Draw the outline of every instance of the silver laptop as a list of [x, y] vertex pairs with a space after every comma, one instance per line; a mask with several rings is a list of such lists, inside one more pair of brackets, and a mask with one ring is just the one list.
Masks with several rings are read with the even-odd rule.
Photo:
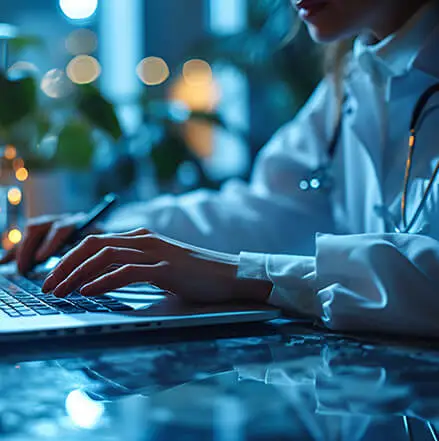
[[95, 298], [86, 298], [74, 293], [65, 299], [61, 299], [42, 293], [40, 288], [42, 283], [44, 271], [38, 270], [30, 276], [25, 277], [4, 269], [0, 275], [0, 341], [24, 340], [63, 336], [102, 334], [140, 330], [155, 330], [161, 328], [172, 328], [268, 321], [281, 315], [278, 309], [262, 305], [192, 305], [184, 304], [174, 297], [166, 296], [155, 288], [145, 284], [130, 287]]

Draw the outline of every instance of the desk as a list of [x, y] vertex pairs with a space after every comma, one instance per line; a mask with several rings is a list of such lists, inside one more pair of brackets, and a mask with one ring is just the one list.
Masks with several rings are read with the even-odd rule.
[[266, 325], [244, 325], [226, 330], [211, 329], [193, 330], [153, 337], [151, 333], [111, 337], [91, 342], [61, 341], [26, 347], [1, 346], [0, 379], [0, 436], [3, 441], [21, 440], [106, 441], [204, 440], [227, 441], [260, 440], [406, 440], [403, 415], [408, 415], [414, 439], [433, 439], [424, 420], [439, 424], [439, 350], [390, 343], [383, 345], [327, 334], [282, 320]]

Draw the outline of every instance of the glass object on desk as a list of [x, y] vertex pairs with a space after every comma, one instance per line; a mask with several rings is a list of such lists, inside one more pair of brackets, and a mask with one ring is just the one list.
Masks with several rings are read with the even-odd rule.
[[25, 221], [24, 214], [24, 205], [22, 184], [27, 178], [27, 171], [24, 166], [23, 160], [17, 156], [17, 151], [15, 147], [11, 145], [0, 146], [0, 221], [1, 247], [5, 250], [9, 250], [18, 244], [22, 239], [24, 225]]

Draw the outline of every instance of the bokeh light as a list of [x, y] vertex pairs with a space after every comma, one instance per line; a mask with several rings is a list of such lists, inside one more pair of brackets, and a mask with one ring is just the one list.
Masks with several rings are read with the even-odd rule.
[[13, 187], [8, 190], [7, 197], [10, 204], [14, 205], [18, 205], [21, 203], [22, 197], [22, 193], [20, 189], [16, 187]]
[[5, 232], [2, 238], [2, 246], [3, 250], [7, 251], [11, 250], [14, 246], [14, 245], [8, 238], [8, 234]]
[[186, 62], [183, 67], [183, 77], [186, 82], [190, 85], [195, 86], [212, 82], [213, 78], [212, 68], [206, 61], [198, 59], [194, 59]]
[[100, 76], [101, 72], [101, 67], [97, 59], [91, 56], [87, 55], [79, 55], [70, 61], [67, 67], [67, 75], [73, 83], [80, 84], [88, 84], [93, 82]]
[[20, 79], [24, 77], [31, 77], [36, 76], [39, 72], [38, 67], [34, 64], [30, 62], [24, 61], [18, 61], [11, 66], [10, 66], [7, 72], [8, 78], [12, 80], [16, 80]]
[[19, 243], [22, 239], [22, 234], [18, 229], [14, 228], [15, 229], [10, 230], [8, 234], [8, 240], [14, 245]]
[[66, 97], [71, 94], [73, 90], [72, 83], [62, 70], [58, 69], [52, 69], [47, 72], [43, 77], [41, 81], [40, 87], [44, 94], [51, 98], [57, 99]]
[[218, 85], [214, 81], [202, 83], [189, 83], [181, 78], [174, 85], [171, 90], [171, 97], [173, 100], [183, 102], [191, 111], [212, 111], [218, 103], [220, 98], [220, 93]]
[[[171, 90], [171, 99], [182, 103], [191, 111], [200, 111], [211, 112], [215, 110], [220, 98], [220, 93], [218, 85], [213, 81], [209, 82], [191, 83], [187, 82], [182, 76], [174, 85]], [[188, 144], [194, 153], [199, 157], [206, 158], [212, 156], [213, 146], [214, 129], [210, 123], [202, 121], [190, 120], [185, 123], [184, 132], [185, 137]]]
[[70, 392], [67, 397], [65, 403], [66, 412], [73, 424], [78, 427], [84, 429], [92, 429], [99, 425], [106, 409], [103, 404], [90, 398], [84, 391], [78, 389]]
[[12, 160], [15, 158], [16, 158], [17, 152], [15, 147], [11, 145], [7, 145], [4, 150], [4, 155], [5, 159]]
[[170, 71], [166, 61], [159, 57], [147, 57], [140, 62], [137, 67], [136, 71], [138, 76], [143, 83], [150, 86], [159, 85], [163, 83], [168, 79], [170, 75]]
[[22, 167], [17, 170], [16, 171], [15, 175], [17, 180], [23, 182], [27, 180], [29, 175], [29, 173], [27, 169], [23, 167]]
[[83, 20], [88, 18], [92, 16], [96, 12], [98, 5], [98, 0], [60, 0], [59, 4], [62, 11], [67, 17], [73, 20]]
[[90, 54], [96, 51], [98, 46], [98, 39], [96, 33], [88, 29], [81, 28], [76, 30], [72, 31], [67, 38], [65, 43], [67, 51], [74, 56], [82, 54]]

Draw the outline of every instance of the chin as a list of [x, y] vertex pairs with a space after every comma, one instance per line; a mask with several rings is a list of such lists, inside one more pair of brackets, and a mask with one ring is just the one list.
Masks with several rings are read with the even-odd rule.
[[320, 27], [313, 25], [307, 24], [308, 29], [310, 35], [313, 40], [319, 43], [329, 43], [334, 42], [343, 38], [344, 38], [345, 33], [339, 30]]

